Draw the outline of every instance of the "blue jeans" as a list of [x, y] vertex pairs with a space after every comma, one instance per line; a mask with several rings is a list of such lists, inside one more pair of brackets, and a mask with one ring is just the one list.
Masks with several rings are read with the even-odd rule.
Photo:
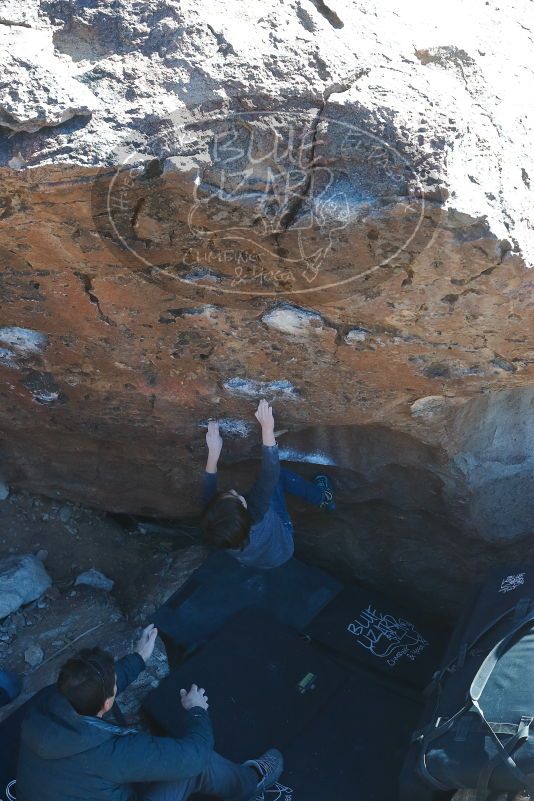
[[255, 798], [259, 777], [251, 767], [244, 767], [228, 760], [214, 752], [209, 764], [203, 772], [195, 777], [178, 781], [154, 783], [145, 788], [139, 795], [139, 801], [185, 801], [197, 793], [226, 801], [249, 801]]
[[280, 469], [280, 477], [273, 494], [270, 504], [272, 509], [276, 512], [283, 522], [285, 526], [293, 530], [292, 523], [286, 506], [285, 497], [286, 492], [295, 496], [300, 497], [313, 505], [320, 506], [324, 499], [324, 494], [322, 489], [314, 483], [289, 470], [282, 467]]

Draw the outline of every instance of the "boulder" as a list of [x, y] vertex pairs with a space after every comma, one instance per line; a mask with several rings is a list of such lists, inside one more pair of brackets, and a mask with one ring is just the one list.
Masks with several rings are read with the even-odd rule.
[[337, 514], [328, 518], [295, 509], [296, 539], [301, 552], [431, 606], [459, 603], [478, 568], [527, 555], [533, 530], [532, 449], [534, 203], [533, 108], [525, 99], [534, 81], [530, 0], [498, 4], [476, 0], [423, 7], [419, 0], [339, 0], [332, 3], [222, 0], [192, 6], [175, 0], [47, 2], [9, 3], [0, 14], [0, 187], [0, 263], [2, 278], [0, 366], [2, 469], [10, 486], [117, 512], [174, 517], [198, 514], [198, 482], [205, 456], [205, 422], [213, 416], [225, 421], [224, 483], [249, 482], [260, 447], [253, 408], [264, 394], [274, 405], [281, 447], [299, 466], [329, 465], [341, 492]]
[[99, 571], [93, 568], [92, 568], [78, 575], [75, 581], [75, 586], [84, 585], [109, 592], [113, 589], [114, 582]]
[[39, 598], [51, 585], [52, 581], [45, 569], [41, 560], [32, 555], [15, 555], [0, 559], [0, 619], [16, 611], [22, 606]]
[[31, 668], [35, 668], [39, 666], [42, 662], [44, 657], [44, 653], [41, 647], [36, 643], [31, 643], [26, 649], [24, 653], [24, 658], [27, 665]]

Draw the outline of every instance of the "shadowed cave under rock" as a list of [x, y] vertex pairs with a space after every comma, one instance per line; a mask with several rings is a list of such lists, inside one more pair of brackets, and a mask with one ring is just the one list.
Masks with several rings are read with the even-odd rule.
[[[409, 434], [380, 425], [346, 426], [312, 426], [278, 436], [283, 465], [309, 477], [325, 470], [336, 483], [338, 506], [334, 513], [318, 512], [295, 498], [288, 503], [294, 519], [297, 555], [348, 579], [353, 578], [414, 605], [423, 603], [430, 613], [449, 620], [462, 608], [471, 587], [495, 564], [522, 562], [532, 551], [530, 536], [534, 529], [534, 388], [517, 389], [491, 393], [468, 401], [449, 415], [446, 437], [442, 445], [428, 444]], [[257, 466], [256, 459], [236, 456], [222, 468], [222, 485], [246, 487]]]

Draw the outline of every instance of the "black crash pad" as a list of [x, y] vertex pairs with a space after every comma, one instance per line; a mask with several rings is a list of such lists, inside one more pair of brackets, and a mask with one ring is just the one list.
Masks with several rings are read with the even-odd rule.
[[449, 635], [448, 631], [432, 624], [419, 614], [415, 614], [380, 594], [355, 585], [342, 591], [315, 619], [305, 632], [317, 643], [350, 662], [364, 666], [373, 671], [388, 674], [393, 678], [419, 688], [425, 687], [431, 680], [433, 674], [443, 657]]
[[[401, 688], [382, 675], [371, 675], [366, 671], [356, 670], [350, 683], [339, 690], [335, 696], [308, 727], [284, 751], [286, 768], [278, 789], [281, 801], [378, 801], [397, 801], [400, 770], [409, 745], [411, 731], [420, 713], [420, 704], [415, 693], [406, 688]], [[277, 795], [267, 796], [265, 801], [275, 801]]]
[[283, 749], [303, 730], [347, 680], [346, 671], [301, 638], [297, 632], [276, 620], [273, 616], [258, 608], [250, 608], [239, 613], [210, 642], [162, 681], [144, 700], [144, 709], [163, 731], [178, 737], [183, 733], [183, 713], [180, 702], [180, 689], [195, 683], [205, 688], [208, 694], [217, 750], [228, 758], [239, 761], [258, 755], [271, 746]]
[[342, 585], [335, 579], [321, 570], [292, 559], [280, 567], [266, 570], [243, 567], [232, 557], [222, 552], [214, 552], [206, 561], [172, 597], [157, 611], [153, 620], [165, 642], [171, 664], [176, 665], [183, 657], [185, 653], [206, 641], [222, 628], [224, 624], [240, 611], [254, 605], [270, 612], [283, 622], [299, 630], [305, 628], [313, 619], [342, 589]]

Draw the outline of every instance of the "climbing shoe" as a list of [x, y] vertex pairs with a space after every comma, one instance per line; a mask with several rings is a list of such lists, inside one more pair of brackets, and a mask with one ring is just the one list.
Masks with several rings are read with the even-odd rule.
[[314, 477], [314, 483], [322, 489], [324, 497], [320, 505], [320, 508], [330, 511], [334, 511], [336, 507], [333, 483], [328, 476], [321, 474]]
[[255, 759], [249, 760], [243, 763], [243, 767], [249, 767], [255, 770], [258, 774], [259, 780], [254, 801], [263, 798], [263, 791], [267, 789], [277, 782], [283, 771], [284, 764], [282, 755], [278, 750], [273, 748], [268, 750], [261, 756]]

